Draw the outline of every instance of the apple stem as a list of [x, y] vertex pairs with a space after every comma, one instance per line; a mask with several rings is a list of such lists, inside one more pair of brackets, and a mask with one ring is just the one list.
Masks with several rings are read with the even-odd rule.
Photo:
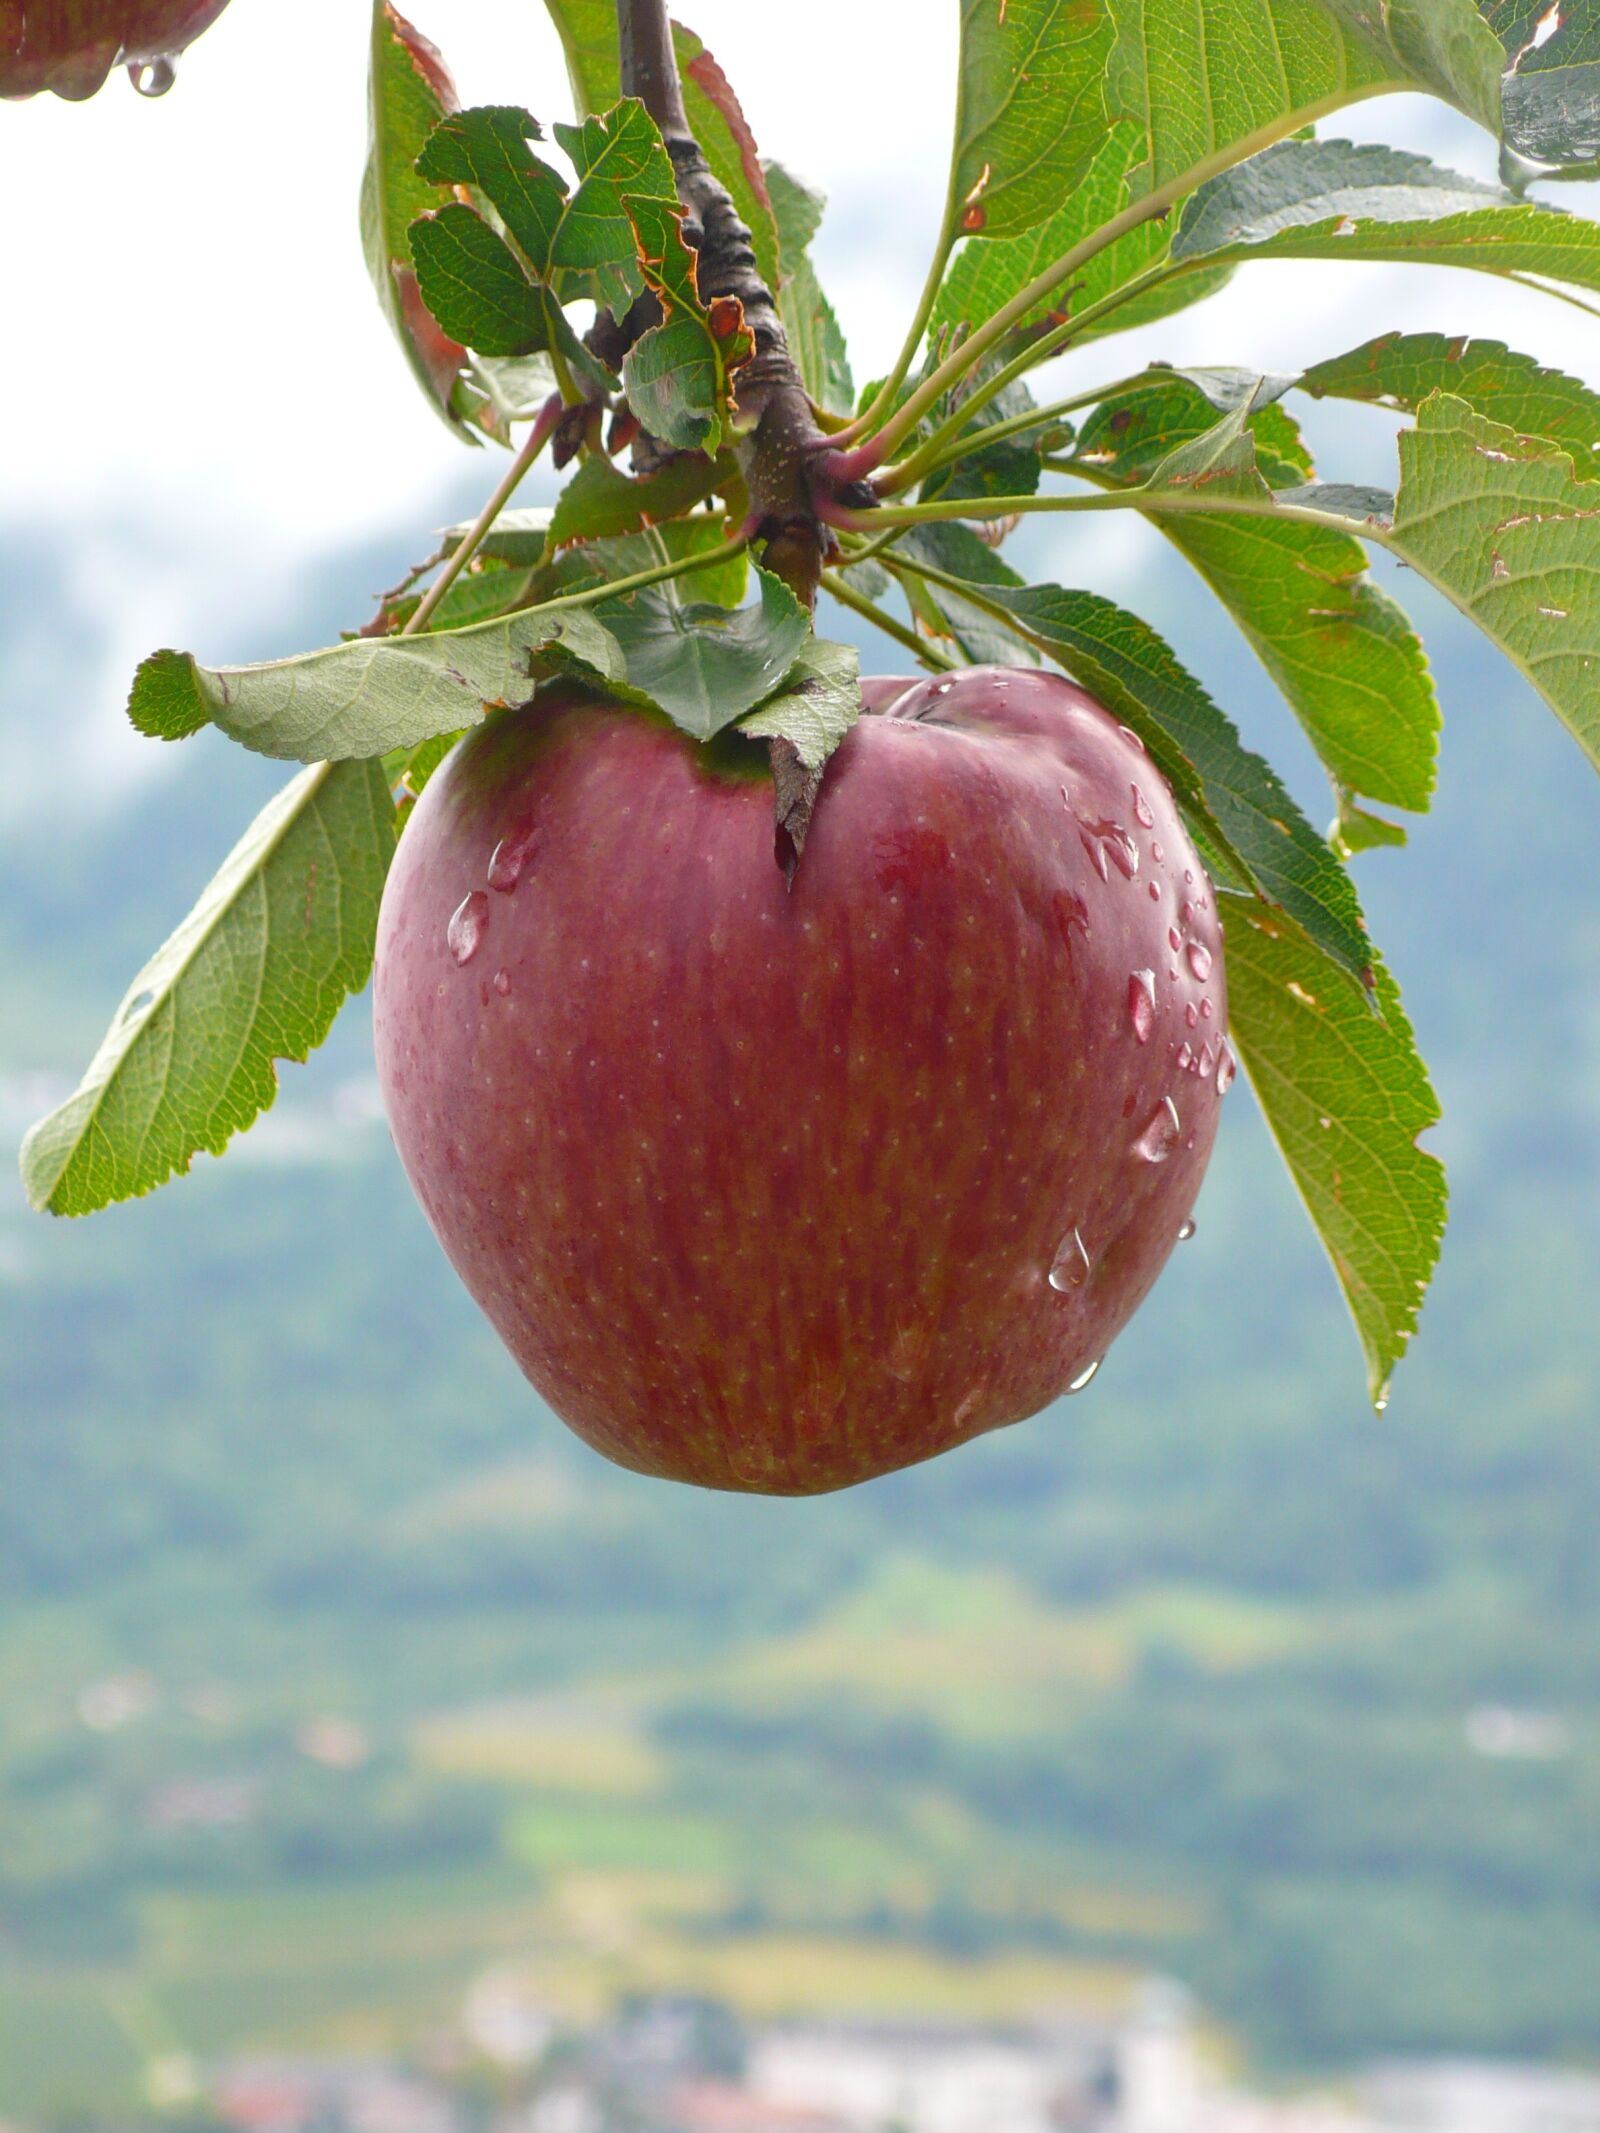
[[747, 528], [764, 546], [763, 565], [784, 580], [808, 608], [814, 605], [823, 566], [838, 550], [828, 522], [834, 509], [871, 509], [871, 491], [827, 465], [832, 437], [822, 428], [793, 358], [775, 299], [757, 268], [751, 235], [694, 138], [685, 109], [665, 0], [618, 0], [618, 31], [622, 90], [639, 98], [662, 132], [686, 214], [685, 237], [697, 251], [697, 284], [702, 301], [733, 297], [740, 303], [755, 353], [736, 373], [735, 390], [742, 432], [733, 446], [751, 500]]

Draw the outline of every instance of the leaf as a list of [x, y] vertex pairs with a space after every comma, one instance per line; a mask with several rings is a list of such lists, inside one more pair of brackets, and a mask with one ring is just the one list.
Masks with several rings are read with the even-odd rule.
[[1017, 627], [1141, 737], [1181, 803], [1197, 793], [1203, 813], [1196, 826], [1204, 838], [1207, 816], [1220, 834], [1223, 855], [1241, 863], [1249, 880], [1352, 976], [1362, 975], [1371, 959], [1354, 888], [1323, 839], [1306, 819], [1269, 764], [1244, 747], [1232, 723], [1147, 622], [1097, 595], [1050, 585], [984, 588], [981, 597], [1015, 619]]
[[559, 124], [553, 129], [580, 179], [551, 238], [550, 265], [594, 272], [600, 294], [619, 321], [644, 288], [644, 277], [633, 255], [633, 228], [625, 203], [645, 197], [677, 207], [677, 190], [672, 166], [657, 126], [636, 99], [625, 100], [603, 118], [589, 117], [576, 127]]
[[702, 603], [679, 605], [667, 587], [649, 587], [602, 602], [595, 612], [621, 648], [629, 682], [659, 706], [683, 730], [702, 742], [730, 725], [767, 698], [790, 671], [809, 635], [809, 617], [781, 579], [758, 569], [760, 601], [757, 607], [729, 610]]
[[517, 106], [487, 106], [454, 113], [436, 126], [418, 160], [419, 174], [441, 186], [472, 186], [490, 202], [530, 267], [541, 277], [549, 272], [553, 241], [567, 207], [567, 189], [559, 173], [531, 153], [528, 140], [542, 138], [542, 129], [529, 113]]
[[[1036, 664], [1040, 656], [1032, 642], [1018, 639], [1012, 622], [997, 622], [991, 613], [943, 585], [915, 577], [902, 583], [922, 632], [954, 643], [971, 664], [1015, 665], [1020, 654]], [[913, 562], [926, 562], [975, 585], [1021, 587], [1024, 579], [967, 525], [954, 521], [931, 523], [908, 530], [895, 545], [895, 556]]]
[[[766, 193], [760, 158], [735, 94], [714, 58], [692, 30], [674, 21], [673, 40], [690, 130], [751, 233], [758, 270], [775, 294], [780, 271], [774, 209]], [[562, 42], [576, 106], [585, 115], [608, 109], [621, 95], [616, 0], [546, 0], [546, 7]]]
[[[1034, 494], [1042, 473], [1042, 440], [1054, 425], [1047, 421], [984, 446], [979, 441], [985, 429], [1028, 413], [1036, 404], [1026, 382], [1017, 379], [979, 407], [956, 436], [962, 448], [961, 458], [928, 474], [918, 493], [923, 501]], [[964, 398], [977, 386], [987, 381], [996, 365], [992, 358], [961, 384], [961, 397], [948, 396], [931, 410], [930, 423], [959, 413]]]
[[819, 771], [861, 713], [859, 657], [853, 646], [812, 638], [778, 689], [737, 723], [737, 731], [751, 738], [788, 741], [804, 768]]
[[[536, 596], [536, 570], [509, 566], [495, 560], [483, 559], [461, 573], [449, 587], [425, 624], [425, 632], [450, 631], [507, 615], [532, 604]], [[417, 609], [423, 596], [418, 592], [386, 602], [384, 613], [391, 634], [397, 632]]]
[[737, 97], [717, 61], [691, 29], [673, 23], [674, 48], [691, 131], [715, 177], [722, 183], [750, 233], [758, 273], [770, 292], [777, 294], [782, 275], [776, 213], [759, 151]]
[[1500, 190], [1440, 169], [1424, 157], [1378, 145], [1318, 140], [1283, 142], [1201, 186], [1185, 210], [1172, 246], [1174, 259], [1289, 257], [1415, 263], [1540, 277], [1600, 290], [1600, 225], [1557, 209], [1516, 200]]
[[1469, 0], [1193, 0], [1175, 9], [1164, 0], [1107, 0], [1116, 35], [1107, 75], [1109, 115], [1137, 123], [1145, 144], [1139, 191], [1170, 187], [1181, 193], [1217, 168], [1296, 131], [1341, 106], [1382, 91], [1424, 88], [1443, 96], [1499, 133], [1501, 55], [1498, 41]]
[[625, 356], [623, 375], [629, 405], [647, 432], [679, 451], [703, 450], [709, 456], [721, 448], [727, 399], [725, 382], [712, 341], [702, 320], [682, 312], [642, 335]]
[[440, 54], [387, 0], [373, 0], [369, 76], [369, 145], [361, 192], [360, 215], [364, 254], [380, 305], [434, 410], [461, 436], [470, 437], [466, 425], [451, 413], [452, 393], [465, 359], [465, 348], [441, 330], [421, 299], [407, 234], [411, 221], [446, 202], [449, 193], [417, 176], [414, 162], [434, 124], [457, 106], [456, 91]]
[[[568, 552], [567, 563], [584, 565], [594, 575], [590, 582], [609, 583], [659, 564], [662, 560], [686, 561], [700, 554], [708, 557], [725, 543], [726, 527], [712, 515], [697, 515], [661, 524], [644, 533], [608, 538]], [[733, 609], [743, 605], [748, 588], [750, 557], [747, 549], [692, 567], [670, 581], [673, 593], [680, 603], [699, 601], [716, 608]]]
[[1600, 483], [1580, 476], [1569, 450], [1542, 438], [1528, 437], [1478, 414], [1459, 398], [1437, 392], [1421, 403], [1415, 427], [1400, 439], [1401, 479], [1390, 546], [1441, 591], [1513, 659], [1573, 733], [1592, 761], [1600, 763]]
[[165, 740], [182, 739], [211, 723], [258, 754], [312, 762], [371, 757], [476, 723], [488, 705], [523, 701], [531, 694], [530, 655], [556, 643], [607, 680], [625, 680], [619, 649], [590, 612], [577, 608], [547, 613], [531, 610], [473, 627], [406, 638], [354, 639], [341, 645], [275, 662], [211, 670], [181, 651], [158, 651], [139, 666], [128, 709], [138, 731]]
[[1546, 437], [1569, 447], [1580, 470], [1587, 464], [1600, 469], [1600, 395], [1584, 383], [1494, 342], [1433, 334], [1386, 334], [1310, 368], [1300, 380], [1301, 388], [1314, 396], [1363, 401], [1412, 413], [1435, 391], [1444, 391], [1523, 434]]
[[847, 417], [854, 405], [854, 386], [842, 329], [817, 277], [806, 249], [820, 224], [823, 200], [780, 165], [769, 161], [764, 167], [777, 225], [782, 276], [778, 305], [790, 351], [800, 370], [802, 381], [819, 408]]
[[1328, 838], [1338, 855], [1345, 860], [1364, 850], [1388, 847], [1403, 847], [1408, 841], [1408, 834], [1403, 826], [1359, 807], [1347, 789], [1337, 788], [1338, 812]]
[[605, 109], [615, 102], [620, 91], [616, 0], [546, 0], [546, 10], [562, 44], [575, 106], [581, 117]]
[[1393, 981], [1380, 962], [1374, 964], [1379, 1016], [1368, 1012], [1324, 956], [1246, 899], [1224, 893], [1231, 1031], [1261, 1107], [1342, 1287], [1367, 1358], [1370, 1391], [1379, 1408], [1386, 1402], [1390, 1377], [1412, 1334], [1443, 1236], [1447, 1191], [1443, 1165], [1416, 1143], [1439, 1118], [1439, 1107]]
[[554, 371], [548, 355], [542, 351], [519, 357], [470, 356], [457, 386], [453, 405], [470, 408], [470, 419], [501, 442], [508, 441], [512, 422], [537, 417], [556, 389]]
[[1105, 121], [1101, 87], [1111, 33], [1106, 7], [1095, 0], [962, 0], [958, 97], [950, 185], [950, 203], [961, 230], [1007, 238], [1051, 215], [1088, 165], [1100, 141]]
[[370, 972], [379, 901], [394, 842], [394, 809], [380, 764], [315, 765], [295, 778], [258, 816], [184, 922], [137, 976], [75, 1095], [28, 1134], [20, 1159], [27, 1196], [36, 1209], [76, 1216], [153, 1190], [202, 1150], [216, 1154], [275, 1099], [277, 1058], [302, 1060], [324, 1039], [343, 1000], [364, 985]]
[[637, 532], [665, 520], [676, 519], [710, 495], [720, 484], [732, 478], [728, 465], [698, 453], [673, 456], [648, 475], [631, 477], [598, 452], [579, 465], [558, 498], [550, 528], [552, 550], [571, 543]]
[[[1047, 268], [1109, 222], [1127, 202], [1130, 178], [1141, 144], [1139, 129], [1125, 122], [1111, 128], [1078, 185], [1069, 189], [1057, 209], [1010, 239], [970, 239], [960, 248], [941, 285], [929, 326], [930, 346], [951, 346], [954, 334], [982, 325]], [[1092, 258], [1071, 282], [1041, 301], [1021, 323], [1011, 341], [1018, 345], [1103, 301], [1167, 255], [1170, 233], [1159, 220], [1141, 223]], [[1120, 330], [1171, 314], [1219, 288], [1232, 269], [1220, 268], [1213, 273], [1176, 277], [1120, 308], [1104, 330]], [[1087, 329], [1083, 340], [1095, 338], [1095, 329]]]
[[640, 336], [624, 358], [624, 377], [631, 409], [650, 433], [678, 450], [718, 451], [733, 419], [731, 373], [753, 353], [753, 338], [744, 323], [742, 304], [735, 298], [719, 298], [706, 307], [698, 294], [696, 253], [683, 236], [683, 214], [675, 203], [629, 197], [627, 206], [645, 279], [663, 307], [663, 323]]
[[509, 246], [470, 206], [454, 202], [412, 224], [410, 236], [421, 294], [430, 313], [448, 335], [488, 356], [520, 356], [549, 347], [548, 321], [544, 297], [528, 281]]
[[[503, 510], [479, 544], [479, 555], [532, 567], [544, 560], [549, 543], [549, 529], [555, 512], [550, 505]], [[471, 522], [462, 522], [446, 530], [443, 537], [447, 553], [455, 549], [471, 530]]]
[[[1402, 611], [1370, 578], [1365, 551], [1353, 536], [1334, 529], [1255, 518], [1153, 512], [1153, 521], [1211, 586], [1283, 693], [1337, 783], [1394, 805], [1425, 811], [1434, 783], [1439, 713], [1423, 649]], [[1216, 431], [1212, 395], [1236, 395], [1244, 380], [1213, 373], [1155, 373], [1102, 403], [1085, 425], [1067, 465], [1107, 488], [1135, 486], [1151, 478], [1165, 454]], [[1253, 462], [1268, 483], [1302, 484], [1310, 464], [1296, 427], [1282, 406], [1271, 404], [1248, 415]]]

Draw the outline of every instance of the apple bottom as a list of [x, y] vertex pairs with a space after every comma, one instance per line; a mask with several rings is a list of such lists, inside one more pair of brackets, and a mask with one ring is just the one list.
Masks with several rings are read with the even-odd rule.
[[383, 904], [374, 987], [378, 1066], [395, 1141], [414, 1188], [453, 1265], [537, 1390], [582, 1437], [623, 1466], [713, 1487], [779, 1493], [828, 1491], [910, 1463], [1037, 1412], [1097, 1362], [1157, 1277], [1197, 1194], [1230, 1067], [1218, 930], [1209, 887], [1167, 792], [1137, 743], [1062, 677], [975, 669], [943, 682], [871, 684], [874, 705], [834, 756], [792, 890], [775, 864], [771, 785], [762, 751], [734, 735], [701, 749], [660, 720], [547, 691], [535, 708], [496, 715], [462, 743], [429, 783], [401, 840]]

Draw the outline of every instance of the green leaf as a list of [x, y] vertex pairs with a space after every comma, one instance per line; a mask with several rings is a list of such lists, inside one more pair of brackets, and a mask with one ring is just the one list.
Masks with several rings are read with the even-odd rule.
[[1343, 970], [1359, 978], [1371, 958], [1353, 886], [1326, 843], [1304, 816], [1269, 764], [1244, 747], [1232, 723], [1147, 622], [1097, 595], [1047, 584], [1021, 588], [985, 587], [979, 596], [1013, 618], [1017, 627], [1141, 737], [1181, 802], [1197, 793], [1204, 813], [1194, 826], [1205, 839], [1208, 819], [1220, 834], [1223, 856], [1240, 863], [1248, 880], [1292, 918]]
[[1523, 434], [1549, 438], [1572, 450], [1576, 466], [1600, 467], [1600, 394], [1580, 381], [1512, 351], [1497, 342], [1431, 334], [1388, 333], [1310, 368], [1300, 380], [1301, 388], [1314, 396], [1363, 401], [1413, 414], [1433, 392], [1444, 391]]
[[730, 298], [703, 305], [698, 291], [696, 253], [684, 238], [682, 213], [675, 203], [630, 196], [626, 204], [646, 282], [662, 304], [663, 323], [640, 336], [624, 358], [624, 376], [631, 408], [649, 432], [679, 450], [718, 451], [733, 419], [731, 373], [753, 353], [753, 341], [738, 301]]
[[[451, 631], [510, 614], [531, 604], [536, 597], [537, 573], [534, 568], [509, 566], [497, 560], [480, 558], [453, 581], [425, 624], [425, 632]], [[421, 591], [390, 600], [384, 611], [391, 633], [400, 630], [421, 603]]]
[[757, 570], [761, 598], [757, 607], [728, 610], [701, 603], [679, 605], [669, 587], [648, 587], [602, 602], [595, 612], [621, 648], [629, 682], [658, 705], [683, 730], [699, 740], [708, 739], [760, 704], [789, 673], [809, 635], [809, 619], [786, 585], [772, 574]]
[[[583, 569], [591, 583], [611, 583], [660, 564], [663, 560], [688, 561], [697, 556], [708, 555], [725, 544], [726, 528], [715, 516], [699, 515], [662, 523], [647, 532], [604, 539], [569, 552], [563, 562]], [[669, 582], [679, 603], [699, 601], [721, 609], [735, 609], [743, 605], [748, 587], [750, 560], [747, 549], [689, 568]]]
[[1171, 187], [1181, 192], [1213, 170], [1299, 130], [1335, 109], [1379, 92], [1422, 88], [1443, 96], [1499, 132], [1501, 47], [1469, 0], [1190, 0], [1179, 9], [1162, 0], [1107, 0], [1117, 34], [1106, 79], [1110, 115], [1136, 122], [1145, 141], [1141, 190]]
[[679, 451], [717, 452], [722, 442], [727, 401], [726, 382], [705, 322], [689, 313], [678, 313], [643, 335], [625, 355], [623, 375], [629, 406], [647, 431]]
[[452, 394], [465, 359], [465, 348], [442, 331], [421, 298], [407, 233], [412, 221], [447, 202], [449, 192], [418, 177], [414, 162], [435, 123], [457, 106], [455, 90], [440, 54], [387, 0], [373, 0], [369, 74], [369, 147], [361, 191], [360, 216], [364, 254], [379, 303], [431, 405], [458, 434], [469, 439], [468, 426], [451, 412]]
[[528, 140], [542, 138], [542, 129], [529, 113], [516, 106], [487, 106], [454, 113], [436, 127], [417, 162], [420, 175], [441, 186], [470, 186], [485, 195], [535, 274], [547, 274], [554, 238], [567, 206], [566, 186], [558, 173], [531, 153]]
[[1101, 140], [1105, 122], [1101, 88], [1111, 33], [1106, 8], [1096, 0], [1025, 0], [962, 0], [959, 83], [950, 184], [950, 203], [961, 229], [1003, 239], [1049, 218], [1082, 175]]
[[[681, 516], [733, 477], [729, 465], [697, 453], [672, 456], [649, 475], [630, 477], [608, 459], [596, 453], [581, 464], [560, 494], [549, 529], [552, 550], [570, 543], [629, 534]], [[723, 537], [719, 524], [715, 537]]]
[[617, 11], [616, 0], [546, 0], [546, 10], [562, 44], [575, 107], [581, 117], [607, 108], [617, 100], [620, 90]]
[[633, 228], [624, 202], [642, 197], [677, 205], [676, 180], [660, 132], [637, 99], [627, 99], [603, 118], [589, 117], [576, 127], [558, 124], [554, 130], [580, 179], [551, 238], [550, 265], [594, 272], [599, 293], [619, 320], [644, 287], [644, 277], [633, 254]]
[[854, 407], [854, 386], [842, 329], [818, 279], [806, 249], [820, 224], [823, 199], [780, 165], [769, 161], [764, 168], [777, 225], [782, 277], [777, 303], [789, 345], [807, 391], [819, 407], [846, 417]]
[[[1352, 534], [1290, 521], [1153, 512], [1154, 522], [1211, 586], [1289, 702], [1337, 784], [1400, 807], [1425, 811], [1434, 784], [1439, 713], [1423, 649], [1402, 611], [1370, 578], [1365, 551]], [[1135, 486], [1152, 478], [1164, 457], [1217, 432], [1211, 394], [1228, 395], [1245, 383], [1215, 374], [1154, 373], [1101, 404], [1085, 425], [1067, 465], [1105, 488]], [[1247, 416], [1251, 462], [1271, 484], [1302, 485], [1311, 468], [1297, 429], [1283, 407], [1271, 403]]]
[[1593, 762], [1600, 764], [1600, 491], [1592, 464], [1581, 477], [1568, 450], [1550, 441], [1521, 434], [1476, 413], [1462, 399], [1439, 392], [1422, 402], [1415, 427], [1400, 439], [1401, 479], [1390, 546], [1451, 600], [1514, 660], [1576, 737]]
[[1359, 807], [1348, 789], [1337, 788], [1338, 814], [1329, 834], [1329, 841], [1341, 859], [1347, 860], [1358, 852], [1380, 848], [1403, 847], [1408, 841], [1407, 831], [1403, 826]]
[[[503, 510], [478, 546], [480, 555], [527, 566], [536, 565], [545, 559], [554, 512], [550, 505]], [[470, 522], [462, 522], [446, 530], [443, 539], [446, 554], [453, 551], [472, 529]]]
[[24, 1144], [20, 1167], [34, 1208], [75, 1216], [151, 1191], [203, 1150], [216, 1154], [272, 1102], [276, 1092], [275, 1058], [302, 1060], [324, 1039], [343, 1000], [364, 985], [370, 972], [379, 901], [394, 842], [394, 808], [381, 764], [357, 762], [312, 767], [295, 778], [259, 815], [181, 926], [136, 977], [77, 1092], [33, 1129]]
[[1503, 191], [1440, 169], [1424, 157], [1378, 145], [1319, 140], [1283, 142], [1201, 186], [1185, 210], [1172, 246], [1175, 260], [1281, 257], [1400, 262], [1539, 276], [1589, 289], [1600, 289], [1600, 225], [1553, 208], [1515, 200]]
[[1231, 1032], [1270, 1128], [1343, 1289], [1367, 1358], [1370, 1391], [1381, 1409], [1392, 1372], [1410, 1340], [1442, 1240], [1447, 1194], [1443, 1165], [1417, 1145], [1419, 1136], [1437, 1122], [1440, 1110], [1392, 979], [1379, 962], [1374, 964], [1379, 1015], [1370, 1014], [1317, 949], [1283, 929], [1250, 900], [1224, 894]]
[[[983, 324], [1047, 268], [1113, 219], [1126, 203], [1141, 139], [1138, 129], [1125, 122], [1111, 128], [1079, 184], [1068, 190], [1059, 207], [1010, 239], [970, 239], [958, 250], [938, 294], [929, 329], [930, 344], [938, 350], [952, 344], [953, 335]], [[1166, 256], [1171, 235], [1163, 223], [1153, 219], [1138, 225], [1092, 258], [1068, 286], [1043, 299], [1021, 323], [1008, 347], [1023, 343], [1108, 299]], [[1211, 273], [1177, 276], [1121, 306], [1103, 329], [1087, 328], [1083, 340], [1161, 318], [1211, 293], [1226, 280], [1232, 268], [1220, 267]]]
[[549, 346], [546, 300], [528, 281], [510, 247], [470, 206], [454, 202], [412, 223], [410, 237], [421, 295], [430, 313], [446, 334], [488, 356], [520, 356]]
[[468, 628], [403, 638], [354, 639], [338, 646], [270, 663], [211, 670], [183, 652], [159, 651], [140, 664], [128, 707], [134, 727], [153, 738], [181, 739], [211, 724], [263, 756], [312, 762], [372, 757], [475, 724], [487, 706], [525, 700], [531, 693], [530, 658], [555, 644], [606, 679], [625, 680], [620, 652], [592, 613], [576, 608], [547, 613], [533, 610]]
[[788, 741], [806, 770], [819, 770], [860, 715], [859, 657], [853, 646], [813, 638], [804, 648], [794, 666], [777, 691], [737, 723], [738, 732], [755, 739]]
[[[1028, 639], [1019, 640], [1012, 621], [1000, 622], [987, 610], [941, 584], [912, 576], [901, 580], [919, 627], [925, 634], [953, 642], [971, 664], [1015, 665], [1020, 654], [1036, 664], [1041, 654]], [[914, 563], [925, 562], [974, 585], [1021, 587], [1025, 581], [965, 523], [935, 522], [907, 530], [895, 544], [894, 557]]]
[[691, 131], [714, 176], [724, 185], [751, 237], [757, 270], [770, 292], [777, 293], [782, 276], [777, 218], [758, 148], [735, 92], [716, 60], [693, 30], [674, 22], [673, 41]]
[[[780, 276], [779, 253], [773, 204], [767, 194], [759, 155], [738, 101], [722, 70], [693, 31], [674, 21], [673, 38], [689, 127], [713, 172], [724, 185], [751, 234], [759, 272], [775, 294]], [[581, 114], [607, 110], [621, 95], [616, 0], [546, 0], [546, 8], [562, 42], [575, 103]]]

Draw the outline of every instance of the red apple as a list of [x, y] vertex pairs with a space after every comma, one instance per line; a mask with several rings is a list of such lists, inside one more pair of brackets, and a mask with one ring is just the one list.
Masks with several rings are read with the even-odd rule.
[[383, 900], [375, 982], [376, 1054], [393, 1135], [415, 1190], [452, 1262], [530, 1380], [577, 1433], [626, 1467], [721, 1488], [801, 1494], [859, 1482], [1035, 1413], [1094, 1367], [1157, 1277], [1194, 1203], [1232, 1072], [1218, 920], [1207, 880], [1166, 787], [1139, 743], [1079, 688], [1055, 674], [982, 668], [939, 679], [867, 683], [868, 710], [832, 760], [792, 890], [774, 861], [773, 794], [762, 753], [736, 736], [705, 750], [659, 719], [552, 689], [529, 709], [493, 715], [436, 772], [405, 830]]
[[117, 63], [149, 68], [145, 93], [158, 93], [171, 82], [170, 62], [220, 15], [228, 0], [0, 0], [0, 98], [25, 98], [46, 89], [73, 101], [93, 96]]

